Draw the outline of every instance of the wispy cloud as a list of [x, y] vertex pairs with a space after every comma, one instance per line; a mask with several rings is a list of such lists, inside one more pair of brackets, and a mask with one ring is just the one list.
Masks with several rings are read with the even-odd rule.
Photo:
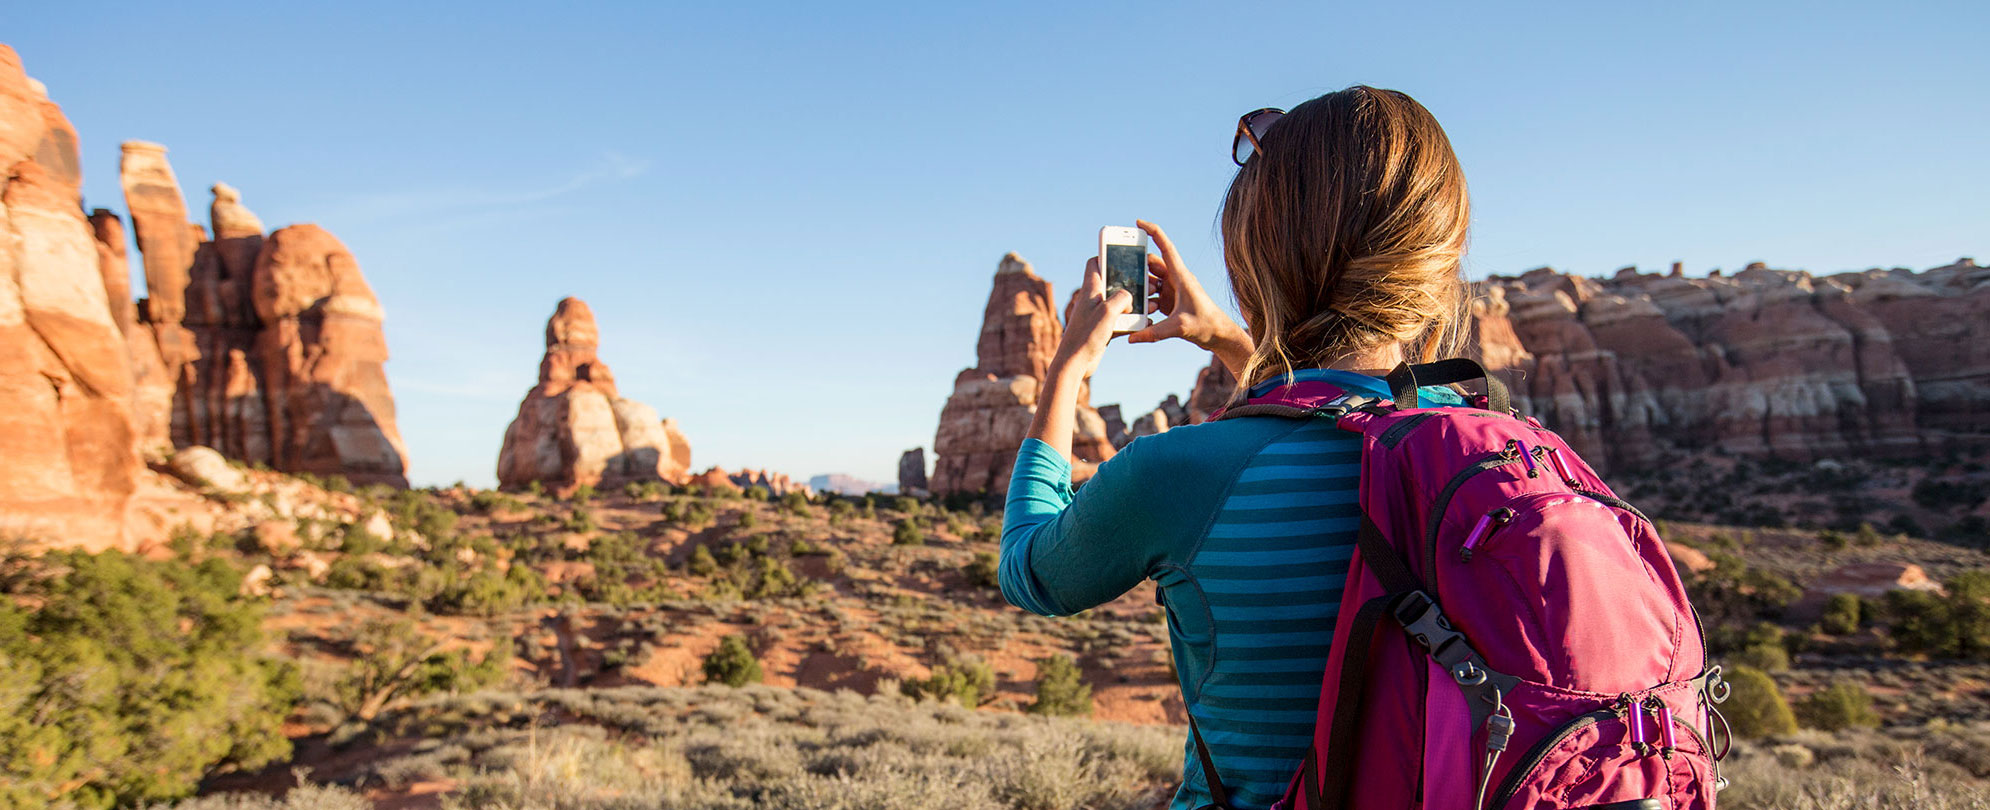
[[335, 202], [329, 218], [353, 220], [386, 219], [419, 216], [431, 221], [440, 216], [480, 213], [541, 203], [569, 195], [587, 188], [625, 181], [642, 175], [650, 169], [651, 161], [608, 151], [561, 182], [545, 186], [520, 188], [490, 187], [410, 189], [357, 195]]

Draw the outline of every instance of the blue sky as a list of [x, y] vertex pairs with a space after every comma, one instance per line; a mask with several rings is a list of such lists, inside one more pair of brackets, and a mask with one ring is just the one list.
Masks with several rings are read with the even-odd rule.
[[[928, 445], [955, 373], [970, 364], [989, 279], [1004, 252], [1017, 250], [1066, 295], [1103, 225], [1151, 219], [1171, 229], [1192, 267], [1221, 287], [1213, 217], [1233, 167], [1225, 153], [1237, 114], [1364, 82], [1412, 93], [1440, 118], [1465, 166], [1473, 197], [1472, 276], [1549, 266], [1590, 274], [1683, 261], [1692, 273], [1757, 261], [1818, 272], [1936, 264], [1990, 252], [1990, 103], [1986, 3], [1714, 3], [1525, 5], [1494, 3], [727, 3], [557, 4], [348, 2], [310, 11], [301, 4], [20, 4], [0, 31], [81, 131], [88, 205], [124, 209], [115, 174], [120, 140], [162, 141], [201, 220], [212, 181], [230, 182], [269, 226], [317, 221], [350, 246], [389, 313], [390, 374], [416, 483], [492, 483], [501, 434], [536, 375], [544, 321], [561, 296], [584, 297], [600, 319], [604, 354], [625, 393], [684, 423], [698, 465], [767, 467], [800, 476], [837, 471], [888, 481], [900, 450]], [[1189, 386], [1204, 357], [1187, 345], [1114, 346], [1094, 383], [1094, 400], [1142, 409]]]

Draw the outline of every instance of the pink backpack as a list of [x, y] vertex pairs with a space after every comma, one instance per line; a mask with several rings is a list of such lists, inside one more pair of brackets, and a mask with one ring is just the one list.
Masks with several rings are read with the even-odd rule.
[[[1714, 705], [1727, 697], [1719, 666], [1707, 667], [1703, 631], [1661, 540], [1646, 517], [1621, 499], [1557, 435], [1513, 410], [1506, 389], [1469, 359], [1400, 366], [1388, 376], [1395, 402], [1355, 396], [1324, 382], [1299, 381], [1215, 415], [1327, 418], [1364, 437], [1359, 499], [1365, 515], [1336, 624], [1310, 752], [1275, 810], [1577, 810], [1712, 810], [1720, 786], [1719, 763], [1731, 738]], [[1486, 394], [1471, 398], [1472, 407], [1417, 408], [1417, 387], [1484, 379]], [[1230, 804], [1199, 733], [1196, 746], [1218, 808]]]

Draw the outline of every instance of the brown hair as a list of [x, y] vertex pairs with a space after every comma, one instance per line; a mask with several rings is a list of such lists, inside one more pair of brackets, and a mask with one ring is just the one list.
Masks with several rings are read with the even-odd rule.
[[1300, 367], [1321, 366], [1352, 353], [1393, 342], [1404, 344], [1406, 358], [1426, 362], [1453, 349], [1466, 297], [1460, 271], [1469, 215], [1465, 178], [1442, 128], [1428, 111], [1405, 93], [1358, 85], [1305, 102], [1274, 123], [1262, 136], [1261, 150], [1240, 169], [1227, 192], [1220, 219], [1228, 277], [1256, 348], [1243, 372], [1241, 389]]

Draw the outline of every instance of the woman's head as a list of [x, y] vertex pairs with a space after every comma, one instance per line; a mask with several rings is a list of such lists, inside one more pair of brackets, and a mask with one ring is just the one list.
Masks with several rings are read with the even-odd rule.
[[1305, 102], [1274, 123], [1261, 137], [1261, 150], [1243, 166], [1229, 188], [1220, 218], [1225, 257], [1233, 290], [1256, 347], [1244, 374], [1246, 386], [1300, 367], [1324, 365], [1351, 354], [1400, 343], [1409, 359], [1427, 361], [1452, 348], [1465, 299], [1460, 270], [1469, 215], [1465, 179], [1442, 128], [1427, 110], [1402, 92], [1355, 86]]

